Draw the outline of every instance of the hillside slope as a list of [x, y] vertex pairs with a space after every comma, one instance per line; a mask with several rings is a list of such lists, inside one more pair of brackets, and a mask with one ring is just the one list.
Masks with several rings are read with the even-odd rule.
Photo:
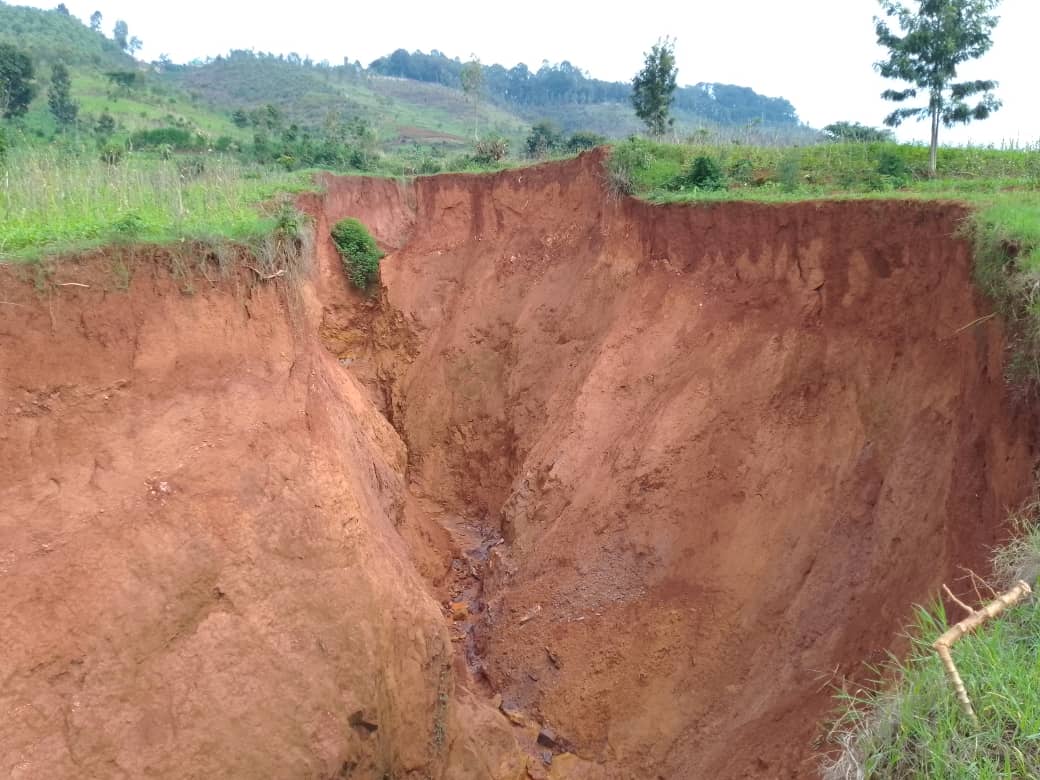
[[[473, 137], [474, 107], [462, 92], [439, 85], [370, 75], [351, 67], [322, 67], [246, 51], [234, 51], [202, 64], [174, 67], [163, 75], [164, 81], [186, 91], [213, 109], [227, 113], [235, 109], [253, 109], [269, 103], [278, 107], [290, 121], [312, 127], [320, 127], [330, 114], [337, 118], [363, 117], [373, 124], [383, 140], [394, 140], [413, 127], [450, 137], [443, 140], [467, 144]], [[514, 137], [526, 131], [527, 121], [484, 101], [476, 107], [480, 132]]]
[[[615, 139], [644, 130], [629, 103], [629, 85], [593, 79], [566, 62], [530, 71], [522, 64], [508, 70], [499, 65], [484, 66], [484, 88], [476, 102], [462, 91], [458, 75], [463, 63], [439, 53], [397, 51], [364, 67], [359, 63], [316, 63], [293, 54], [286, 56], [243, 50], [188, 64], [138, 62], [108, 37], [72, 15], [0, 3], [0, 42], [11, 43], [30, 54], [36, 64], [38, 95], [22, 126], [34, 137], [52, 138], [57, 128], [46, 106], [46, 88], [52, 66], [61, 61], [71, 69], [73, 98], [80, 104], [80, 128], [92, 129], [103, 112], [113, 116], [121, 133], [164, 126], [177, 126], [215, 138], [222, 136], [247, 144], [253, 139], [253, 127], [232, 122], [233, 111], [275, 106], [287, 121], [308, 129], [359, 118], [371, 124], [383, 146], [416, 143], [467, 146], [475, 135], [506, 137], [518, 150], [533, 123], [547, 119], [567, 132], [587, 130]], [[701, 84], [679, 88], [674, 104], [675, 129], [680, 136], [706, 131], [725, 136], [761, 127], [774, 136], [805, 138], [807, 129], [800, 125], [794, 108], [783, 98], [767, 98], [745, 87], [716, 84]], [[133, 88], [118, 89], [108, 76], [115, 72], [136, 73]], [[104, 20], [103, 31], [115, 20]]]
[[[136, 130], [175, 125], [217, 136], [246, 137], [232, 123], [229, 116], [193, 101], [184, 91], [159, 79], [154, 67], [137, 61], [104, 34], [92, 30], [78, 18], [57, 12], [0, 3], [0, 43], [8, 43], [28, 53], [33, 60], [36, 72], [37, 94], [24, 120], [19, 124], [31, 137], [50, 138], [58, 129], [47, 107], [47, 88], [53, 64], [62, 62], [70, 69], [72, 98], [80, 105], [80, 124], [83, 129], [91, 129], [103, 112], [115, 119], [117, 133], [127, 134]], [[106, 74], [114, 72], [136, 73], [135, 85], [129, 89], [117, 89]]]

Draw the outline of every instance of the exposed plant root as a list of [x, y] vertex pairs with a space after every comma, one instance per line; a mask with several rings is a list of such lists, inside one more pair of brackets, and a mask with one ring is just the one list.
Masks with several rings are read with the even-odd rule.
[[267, 275], [257, 268], [249, 264], [245, 264], [245, 267], [255, 272], [261, 281], [266, 281], [284, 276], [286, 273], [286, 269], [279, 269], [273, 273]]
[[997, 616], [1007, 609], [1017, 604], [1031, 593], [1031, 587], [1024, 581], [1019, 581], [1016, 585], [979, 610], [975, 610], [954, 597], [944, 584], [943, 589], [952, 600], [968, 612], [969, 616], [946, 631], [933, 643], [933, 647], [940, 657], [963, 710], [974, 723], [978, 721], [962, 679], [952, 658], [951, 649], [954, 643], [964, 636], [972, 632], [988, 620]]

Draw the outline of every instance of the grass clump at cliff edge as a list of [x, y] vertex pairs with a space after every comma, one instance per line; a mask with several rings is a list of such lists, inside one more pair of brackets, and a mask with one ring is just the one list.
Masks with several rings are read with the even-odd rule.
[[996, 310], [1006, 321], [1009, 337], [1009, 352], [1006, 370], [1010, 383], [1034, 396], [1040, 388], [1040, 193], [1009, 193], [993, 199], [975, 212], [972, 218], [972, 234], [975, 246], [975, 275], [977, 284], [993, 300]]

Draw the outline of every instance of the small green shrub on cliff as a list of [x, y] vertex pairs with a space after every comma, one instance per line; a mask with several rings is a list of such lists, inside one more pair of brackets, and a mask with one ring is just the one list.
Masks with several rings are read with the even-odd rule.
[[341, 256], [346, 272], [352, 283], [360, 289], [364, 289], [378, 277], [380, 260], [383, 256], [370, 233], [360, 221], [349, 218], [336, 223], [331, 232], [333, 240]]
[[725, 176], [719, 163], [712, 156], [700, 155], [695, 158], [686, 172], [675, 180], [676, 189], [694, 188], [709, 191], [722, 190], [725, 186]]

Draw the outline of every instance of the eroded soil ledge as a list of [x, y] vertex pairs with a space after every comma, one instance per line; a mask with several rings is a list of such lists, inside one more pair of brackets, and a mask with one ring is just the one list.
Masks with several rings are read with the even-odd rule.
[[[890, 649], [910, 609], [963, 566], [980, 567], [1005, 515], [1032, 487], [1034, 420], [1010, 400], [1002, 380], [1003, 334], [994, 322], [951, 335], [987, 310], [970, 283], [969, 246], [953, 236], [962, 210], [946, 203], [869, 202], [657, 207], [605, 197], [598, 154], [489, 176], [439, 176], [408, 183], [329, 177], [325, 195], [305, 198], [320, 240], [316, 261], [293, 297], [282, 286], [202, 282], [190, 296], [159, 265], [139, 263], [128, 291], [110, 290], [104, 257], [59, 265], [56, 279], [92, 285], [38, 290], [5, 271], [0, 279], [0, 682], [0, 772], [16, 777], [233, 777], [562, 778], [806, 777], [815, 774], [813, 737], [829, 705], [828, 683]], [[347, 215], [362, 219], [387, 249], [380, 294], [367, 299], [348, 289], [327, 232]]]

